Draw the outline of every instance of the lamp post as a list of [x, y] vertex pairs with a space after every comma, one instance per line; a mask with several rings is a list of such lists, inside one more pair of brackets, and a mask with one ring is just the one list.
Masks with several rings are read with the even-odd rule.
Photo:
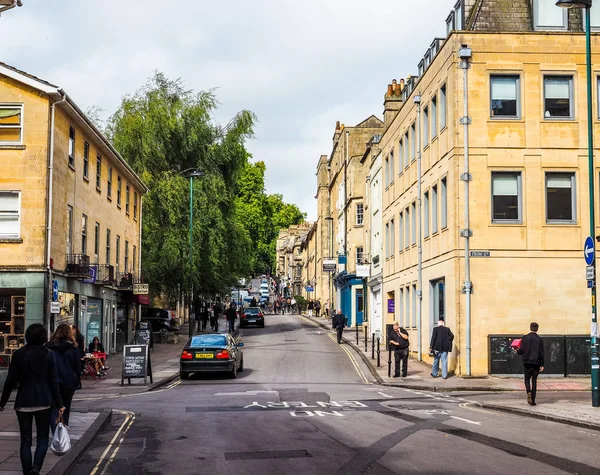
[[[333, 246], [334, 248], [333, 241], [333, 216], [328, 216], [323, 219], [329, 222], [330, 247], [329, 252], [330, 259], [333, 259]], [[332, 274], [333, 273], [329, 272], [330, 294], [329, 304], [330, 313], [333, 308], [333, 293]]]
[[0, 14], [3, 12], [7, 11], [16, 7], [20, 7], [23, 5], [21, 0], [0, 0]]
[[189, 336], [193, 336], [193, 325], [192, 318], [194, 301], [193, 282], [193, 277], [192, 273], [193, 265], [193, 179], [197, 177], [202, 177], [205, 173], [195, 170], [189, 174], [190, 205], [189, 228], [189, 258], [190, 280], [190, 302], [188, 322], [189, 330]]
[[[588, 162], [589, 184], [590, 235], [594, 240], [595, 234], [595, 224], [594, 167], [593, 142], [592, 95], [591, 56], [591, 39], [590, 10], [592, 6], [592, 0], [557, 0], [556, 5], [563, 8], [576, 8], [585, 9], [586, 49], [587, 103], [588, 141]], [[592, 318], [591, 345], [591, 363], [592, 403], [593, 407], [600, 407], [600, 361], [598, 353], [598, 336], [596, 310], [595, 257], [591, 265], [594, 269], [594, 281], [591, 290]]]

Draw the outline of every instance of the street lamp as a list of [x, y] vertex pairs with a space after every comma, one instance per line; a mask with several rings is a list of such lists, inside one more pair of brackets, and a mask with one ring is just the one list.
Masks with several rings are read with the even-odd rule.
[[[590, 233], [593, 242], [595, 232], [594, 163], [593, 149], [592, 94], [591, 53], [591, 39], [590, 10], [592, 6], [592, 0], [557, 0], [556, 5], [563, 8], [585, 8], [586, 44], [586, 64], [587, 86], [588, 152], [589, 191]], [[598, 335], [596, 314], [595, 257], [592, 263], [594, 273], [594, 281], [591, 290], [592, 316], [591, 347], [591, 369], [592, 391], [592, 403], [593, 407], [600, 407], [600, 362], [597, 345], [597, 335]]]
[[[333, 216], [328, 216], [323, 219], [330, 222], [329, 223], [330, 245], [329, 255], [331, 260], [333, 257], [333, 246], [334, 248], [333, 241]], [[332, 275], [330, 271], [329, 275], [330, 287], [330, 297], [329, 303], [330, 312], [334, 308], [333, 302], [333, 294]]]
[[193, 265], [193, 179], [203, 177], [205, 173], [194, 169], [189, 175], [190, 193], [190, 207], [189, 230], [189, 257], [190, 279], [190, 304], [188, 321], [189, 331], [189, 336], [193, 336], [193, 325], [192, 321], [193, 305], [193, 277], [192, 273]]
[[0, 14], [3, 12], [7, 11], [16, 7], [21, 7], [22, 5], [22, 1], [20, 0], [0, 0]]

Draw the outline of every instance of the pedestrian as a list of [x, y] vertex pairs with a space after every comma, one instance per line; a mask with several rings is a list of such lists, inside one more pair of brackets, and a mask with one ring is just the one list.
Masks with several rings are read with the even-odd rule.
[[544, 371], [544, 346], [542, 338], [537, 333], [540, 326], [535, 322], [530, 323], [530, 333], [522, 337], [520, 346], [517, 351], [522, 357], [524, 369], [524, 376], [527, 395], [527, 401], [529, 405], [536, 406], [537, 379], [540, 373]]
[[257, 305], [257, 301], [255, 297], [253, 297], [250, 304], [250, 307], [256, 307]]
[[431, 376], [435, 378], [438, 377], [439, 366], [440, 358], [442, 363], [442, 378], [447, 380], [448, 372], [448, 353], [451, 352], [453, 343], [454, 336], [450, 329], [445, 326], [444, 319], [440, 319], [437, 327], [434, 328], [432, 335], [430, 346], [430, 355], [434, 356], [434, 359]]
[[[49, 436], [52, 408], [58, 408], [59, 414], [63, 414], [65, 409], [60, 395], [55, 354], [44, 345], [48, 339], [48, 332], [44, 326], [36, 323], [29, 326], [25, 334], [26, 345], [13, 353], [8, 373], [0, 400], [0, 411], [3, 411], [13, 389], [18, 388], [14, 405], [18, 420], [20, 433], [20, 455], [23, 473], [31, 475], [38, 475], [41, 471], [49, 443]], [[32, 426], [35, 419], [37, 433], [35, 454], [32, 460]]]
[[73, 330], [75, 340], [80, 354], [80, 359], [83, 359], [85, 355], [86, 348], [85, 347], [84, 337], [83, 336], [76, 325], [72, 324], [71, 326], [72, 332]]
[[[58, 381], [60, 394], [65, 410], [63, 414], [63, 422], [67, 427], [69, 423], [71, 403], [76, 389], [80, 387], [81, 365], [81, 360], [79, 354], [78, 346], [69, 325], [63, 323], [58, 325], [56, 329], [52, 334], [49, 341], [46, 345], [55, 355], [58, 377]], [[51, 424], [52, 432], [54, 433], [58, 416], [58, 409], [55, 408], [52, 413], [51, 420]], [[104, 353], [104, 349], [100, 343], [98, 337], [94, 337], [94, 341], [90, 345], [90, 353], [97, 341], [97, 350]]]
[[[390, 349], [394, 351], [395, 369], [393, 377], [396, 378], [402, 376], [403, 378], [407, 376], [409, 347], [409, 339], [408, 332], [396, 322], [393, 325], [393, 330], [389, 336]], [[400, 364], [402, 361], [402, 374], [400, 371]]]
[[329, 318], [330, 318], [330, 302], [328, 299], [325, 304], [325, 309], [326, 317]]
[[291, 306], [291, 313], [296, 313], [297, 311], [297, 303], [296, 299], [292, 297], [290, 304]]
[[314, 307], [315, 309], [315, 314], [318, 319], [320, 317], [321, 305], [320, 301], [318, 300], [317, 300]]
[[287, 314], [291, 314], [291, 299], [288, 297], [286, 301], [286, 308]]
[[203, 332], [206, 330], [209, 319], [209, 307], [205, 301], [204, 303], [200, 314], [201, 324], [201, 331]]
[[313, 299], [309, 300], [307, 307], [308, 312], [308, 316], [311, 317], [313, 316], [314, 304]]
[[233, 334], [235, 330], [235, 322], [237, 318], [237, 314], [236, 307], [235, 303], [232, 302], [226, 312], [226, 319], [228, 323], [228, 329], [229, 333]]
[[211, 324], [214, 331], [218, 331], [218, 325], [220, 316], [223, 310], [220, 300], [217, 300], [213, 307], [213, 321]]
[[333, 319], [333, 326], [336, 330], [337, 336], [337, 340], [338, 344], [341, 344], [342, 337], [344, 328], [345, 328], [346, 324], [346, 318], [342, 313], [341, 309], [339, 309]]

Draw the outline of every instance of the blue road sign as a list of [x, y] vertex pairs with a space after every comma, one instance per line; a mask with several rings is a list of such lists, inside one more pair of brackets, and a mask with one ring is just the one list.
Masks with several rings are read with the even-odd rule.
[[52, 300], [54, 301], [58, 301], [58, 282], [57, 280], [53, 280], [53, 285]]
[[594, 247], [594, 242], [592, 238], [588, 236], [585, 242], [584, 247], [584, 255], [585, 261], [587, 265], [591, 265], [594, 261], [595, 254]]
[[587, 283], [587, 288], [591, 288], [590, 289], [594, 287], [594, 281], [590, 280], [588, 280]]

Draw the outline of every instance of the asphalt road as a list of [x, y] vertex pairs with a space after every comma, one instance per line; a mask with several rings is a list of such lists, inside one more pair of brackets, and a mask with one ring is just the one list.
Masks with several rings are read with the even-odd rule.
[[230, 473], [266, 475], [271, 474], [484, 474], [600, 474], [600, 433], [560, 424], [483, 410], [468, 402], [476, 397], [470, 394], [448, 393], [442, 394], [378, 386], [359, 357], [344, 345], [338, 345], [330, 333], [315, 326], [300, 316], [268, 316], [265, 329], [243, 329], [245, 371], [234, 380], [221, 376], [196, 377], [156, 392], [122, 398], [78, 403], [79, 407], [119, 409], [120, 413], [100, 435], [72, 473], [77, 474], [203, 474]]

